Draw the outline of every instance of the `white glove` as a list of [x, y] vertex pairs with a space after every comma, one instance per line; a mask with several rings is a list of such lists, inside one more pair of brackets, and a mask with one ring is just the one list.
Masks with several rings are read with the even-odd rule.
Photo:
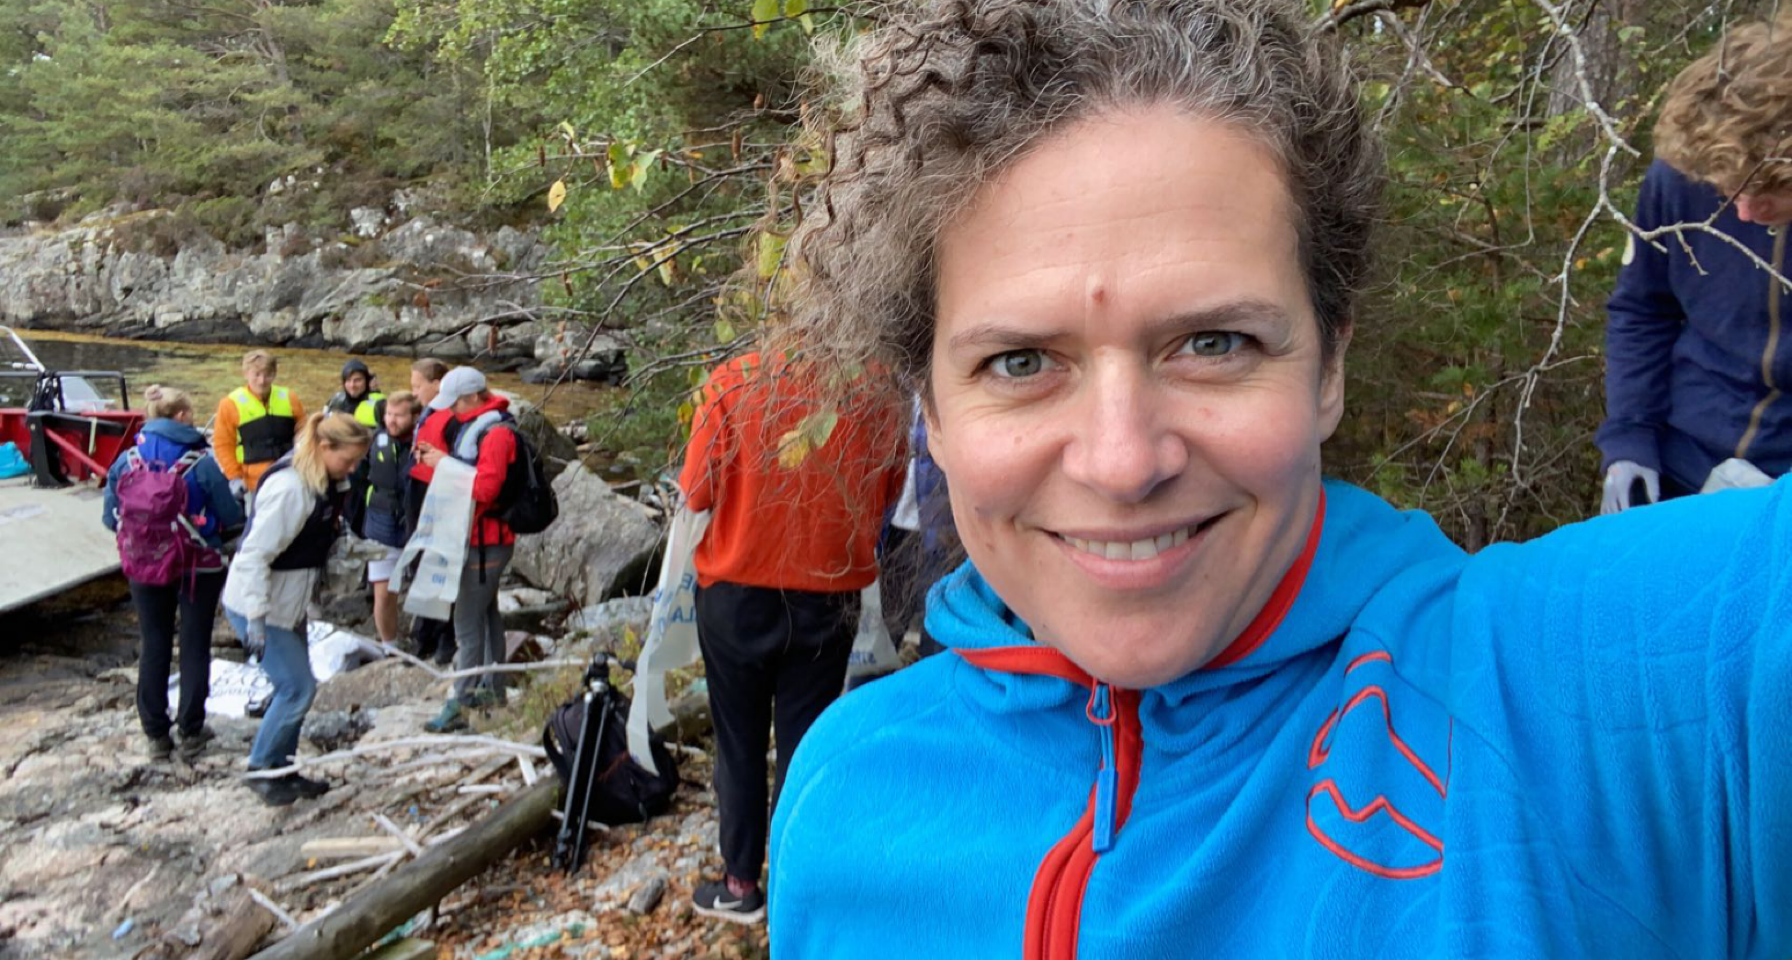
[[233, 478], [228, 481], [231, 494], [236, 500], [241, 501], [245, 498], [247, 491], [245, 478]]
[[1614, 514], [1644, 504], [1631, 502], [1632, 490], [1636, 481], [1641, 480], [1644, 485], [1649, 505], [1660, 501], [1660, 477], [1658, 471], [1627, 460], [1620, 460], [1611, 464], [1604, 479], [1601, 514], [1606, 515]]
[[266, 623], [264, 619], [259, 618], [248, 621], [247, 627], [243, 641], [245, 649], [252, 657], [259, 659], [264, 655], [266, 646]]

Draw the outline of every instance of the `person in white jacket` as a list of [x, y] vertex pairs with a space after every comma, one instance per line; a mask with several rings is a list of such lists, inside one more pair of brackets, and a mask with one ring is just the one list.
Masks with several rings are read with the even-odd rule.
[[[258, 488], [254, 514], [228, 574], [223, 600], [227, 619], [250, 653], [258, 656], [275, 690], [250, 752], [250, 771], [288, 766], [297, 752], [301, 726], [315, 694], [316, 682], [310, 669], [305, 621], [307, 604], [320, 579], [332, 546], [340, 534], [350, 474], [369, 449], [372, 432], [348, 414], [315, 414], [307, 418], [299, 429], [295, 449], [268, 470]], [[329, 789], [324, 783], [292, 774], [283, 777], [249, 778], [249, 785], [268, 806], [285, 806], [300, 797], [317, 797]]]

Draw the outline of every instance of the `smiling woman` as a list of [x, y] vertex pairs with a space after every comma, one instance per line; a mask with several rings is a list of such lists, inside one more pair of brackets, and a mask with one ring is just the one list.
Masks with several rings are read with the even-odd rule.
[[800, 286], [787, 346], [816, 362], [891, 372], [917, 391], [969, 562], [930, 594], [926, 625], [952, 652], [844, 697], [809, 731], [788, 772], [771, 839], [771, 943], [775, 957], [1649, 957], [1783, 957], [1792, 941], [1792, 569], [1780, 548], [1792, 534], [1792, 491], [1781, 487], [1676, 502], [1465, 556], [1428, 519], [1321, 476], [1321, 446], [1343, 417], [1343, 376], [1380, 172], [1337, 49], [1306, 29], [1295, 0], [953, 0], [902, 9], [841, 57], [834, 165], [804, 208], [821, 211], [793, 240]]
[[1319, 500], [1318, 445], [1336, 428], [1342, 410], [1341, 346], [1324, 343], [1307, 295], [1290, 217], [1261, 215], [1292, 206], [1273, 153], [1231, 125], [1160, 106], [1101, 115], [1070, 126], [1008, 169], [941, 235], [928, 424], [934, 457], [950, 480], [959, 534], [987, 581], [1039, 636], [1090, 672], [1120, 686], [1142, 688], [1173, 680], [1210, 659], [1248, 624], [1303, 546]]

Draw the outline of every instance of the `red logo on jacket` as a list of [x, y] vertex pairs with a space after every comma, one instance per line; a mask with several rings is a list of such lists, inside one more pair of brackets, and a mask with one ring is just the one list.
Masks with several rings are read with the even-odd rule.
[[[1439, 836], [1447, 791], [1449, 746], [1447, 732], [1441, 747], [1443, 775], [1397, 731], [1389, 687], [1402, 692], [1406, 687], [1392, 676], [1392, 657], [1383, 650], [1358, 656], [1345, 669], [1348, 698], [1326, 718], [1312, 741], [1307, 764], [1317, 777], [1306, 795], [1306, 828], [1323, 847], [1351, 865], [1376, 876], [1391, 879], [1413, 879], [1435, 874], [1443, 864], [1444, 845]], [[1441, 712], [1441, 708], [1425, 700], [1411, 705], [1417, 712]], [[1384, 676], [1395, 681], [1389, 685], [1377, 681]]]

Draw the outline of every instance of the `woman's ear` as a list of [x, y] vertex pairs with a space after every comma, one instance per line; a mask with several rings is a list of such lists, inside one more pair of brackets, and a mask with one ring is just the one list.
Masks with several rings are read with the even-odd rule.
[[1321, 441], [1330, 439], [1341, 421], [1344, 408], [1345, 390], [1345, 358], [1353, 331], [1353, 326], [1345, 326], [1338, 333], [1328, 356], [1322, 361], [1318, 400]]
[[931, 393], [931, 381], [923, 385], [921, 396], [921, 414], [927, 437], [928, 454], [937, 468], [949, 478], [950, 474], [944, 442], [945, 436], [940, 427], [937, 408]]

